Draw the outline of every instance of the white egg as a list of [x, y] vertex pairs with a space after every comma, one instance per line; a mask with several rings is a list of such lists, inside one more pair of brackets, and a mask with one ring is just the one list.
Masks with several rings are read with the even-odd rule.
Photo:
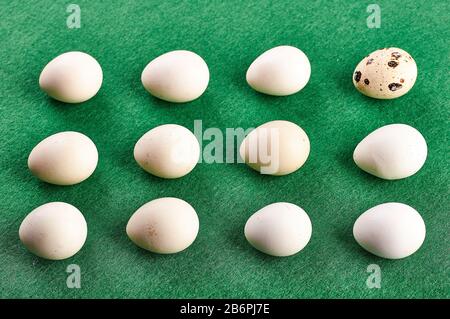
[[357, 146], [354, 151], [353, 158], [356, 164], [363, 170], [371, 174], [384, 179], [392, 180], [406, 178], [416, 173], [424, 165], [427, 155], [427, 145], [425, 140], [419, 131], [412, 127], [404, 124], [390, 124], [377, 129], [364, 138]]
[[304, 164], [308, 157], [310, 150], [310, 143], [307, 135], [302, 128], [292, 122], [280, 120], [276, 120], [263, 124], [248, 134], [240, 146], [240, 156], [249, 166], [263, 174], [278, 175], [284, 175], [289, 174], [299, 169]]
[[87, 237], [87, 225], [83, 215], [77, 208], [67, 203], [61, 202], [51, 202], [38, 207], [26, 216], [20, 225], [19, 234], [20, 239], [27, 249], [36, 255], [51, 260], [59, 260], [68, 258], [74, 255], [81, 249], [85, 242]]
[[360, 62], [355, 69], [353, 76], [353, 85], [363, 94], [370, 97], [380, 99], [391, 99], [399, 97], [407, 93], [413, 86], [417, 77], [417, 66], [410, 54], [403, 50], [398, 48], [384, 48], [371, 53]]
[[154, 96], [166, 101], [179, 103], [192, 101], [201, 96], [207, 88], [209, 80], [209, 69], [205, 62], [200, 56], [193, 52], [184, 50], [176, 50], [164, 54], [151, 61], [145, 68], [142, 73], [141, 80], [143, 85], [148, 92]]
[[199, 219], [193, 207], [188, 203], [180, 199], [168, 197], [156, 199], [147, 203], [141, 207], [131, 216], [126, 227], [126, 231], [128, 236], [137, 246], [155, 253], [168, 254], [180, 252], [190, 246], [194, 241], [198, 233], [199, 227]]
[[368, 210], [358, 217], [353, 228], [353, 235], [358, 244], [368, 251], [380, 257], [391, 259], [398, 259], [406, 257], [417, 251], [425, 240], [426, 230], [424, 222], [420, 214], [414, 209], [406, 204], [398, 203], [384, 203]]
[[50, 96], [57, 100], [68, 103], [79, 103], [88, 100], [97, 94], [102, 84], [103, 76], [101, 67], [97, 61], [90, 55], [82, 52], [73, 51], [62, 54], [53, 59], [45, 66], [40, 75], [39, 82], [40, 88]]
[[249, 68], [246, 75], [246, 79], [249, 85], [255, 90], [262, 93], [278, 96], [284, 96], [293, 94], [299, 91], [306, 85], [309, 80], [311, 72], [311, 68], [310, 63], [306, 55], [300, 49], [290, 46], [277, 46], [265, 52], [255, 59]]
[[71, 185], [79, 183], [88, 178], [94, 171], [97, 165], [98, 159], [98, 153], [95, 145], [90, 138], [81, 133], [69, 131], [54, 134], [46, 138], [36, 145], [31, 152], [28, 158], [28, 167], [33, 174], [40, 179], [46, 182], [58, 185]]
[[200, 153], [200, 148], [198, 140], [192, 132], [186, 128], [182, 126], [174, 124], [166, 124], [154, 128], [143, 135], [137, 142], [134, 149], [134, 158], [141, 167], [148, 172], [156, 176], [169, 179], [182, 177], [192, 171], [199, 159]]
[[267, 254], [275, 256], [289, 256], [295, 254], [304, 248], [309, 241], [312, 233], [312, 225], [308, 215], [302, 208], [290, 203], [279, 202], [268, 205], [259, 210], [250, 217], [247, 222], [244, 229], [245, 237], [252, 246], [261, 251]]

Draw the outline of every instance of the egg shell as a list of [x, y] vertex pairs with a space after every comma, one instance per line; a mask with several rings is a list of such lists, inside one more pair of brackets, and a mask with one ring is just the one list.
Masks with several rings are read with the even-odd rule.
[[42, 71], [39, 78], [39, 84], [42, 90], [54, 99], [68, 103], [78, 103], [86, 101], [96, 95], [102, 85], [103, 75], [101, 67], [95, 58], [86, 53], [75, 51], [61, 54], [49, 62]]
[[142, 72], [141, 79], [144, 88], [151, 94], [156, 97], [166, 101], [179, 103], [188, 102], [196, 99], [202, 95], [208, 86], [209, 78], [209, 70], [207, 64], [200, 56], [193, 52], [184, 50], [176, 50], [164, 54], [156, 58], [149, 63]]
[[19, 229], [19, 236], [21, 241], [29, 251], [42, 258], [53, 260], [60, 260], [68, 258], [74, 255], [81, 249], [85, 242], [87, 237], [87, 224], [81, 212], [75, 207], [67, 203], [61, 202], [51, 202], [38, 207], [28, 214], [22, 222]]
[[28, 167], [33, 174], [40, 179], [46, 182], [58, 185], [71, 185], [79, 183], [91, 176], [97, 166], [98, 156], [97, 148], [90, 138], [80, 132], [67, 131], [54, 134], [46, 138], [36, 145], [31, 152], [28, 158]]
[[137, 246], [155, 253], [168, 254], [180, 252], [190, 246], [194, 241], [198, 233], [199, 227], [199, 219], [193, 207], [189, 203], [177, 198], [167, 197], [153, 200], [140, 207], [131, 217], [126, 227], [126, 231], [128, 236]]
[[268, 205], [259, 210], [250, 217], [247, 222], [244, 229], [245, 237], [252, 246], [260, 251], [273, 256], [289, 256], [297, 253], [305, 247], [311, 238], [312, 230], [312, 225], [308, 215], [303, 209], [294, 204], [283, 202], [279, 202]]
[[399, 203], [384, 203], [368, 210], [358, 217], [353, 228], [353, 235], [358, 244], [371, 253], [383, 258], [392, 259], [400, 259], [409, 256], [418, 250], [421, 246], [425, 239], [426, 231], [425, 224], [420, 214], [413, 208], [405, 204]]
[[358, 64], [353, 74], [353, 85], [363, 94], [370, 97], [380, 99], [392, 99], [397, 98], [407, 93], [413, 86], [417, 77], [417, 67], [416, 63], [409, 53], [399, 48], [384, 48], [371, 53]]
[[390, 124], [377, 129], [364, 138], [357, 146], [354, 151], [353, 158], [358, 167], [367, 172], [378, 177], [389, 180], [394, 180], [408, 177], [419, 171], [424, 164], [427, 157], [427, 145], [425, 139], [419, 131], [409, 125], [403, 124]]
[[182, 126], [174, 124], [166, 124], [154, 128], [143, 135], [137, 142], [134, 149], [134, 157], [138, 164], [146, 171], [158, 177], [170, 179], [182, 177], [192, 171], [198, 162], [200, 154], [200, 148], [198, 140], [192, 132], [186, 128]]
[[275, 47], [265, 52], [253, 61], [246, 74], [247, 83], [256, 91], [267, 94], [277, 96], [284, 96], [293, 94], [298, 92], [308, 83], [311, 72], [311, 68], [310, 63], [307, 57], [302, 51], [295, 47], [286, 46], [281, 46]]
[[289, 174], [299, 169], [306, 161], [309, 155], [310, 149], [310, 144], [309, 139], [304, 130], [297, 125], [291, 122], [282, 120], [276, 120], [264, 124], [258, 127], [247, 135], [240, 145], [240, 156], [249, 166], [263, 174], [277, 175], [277, 176]]

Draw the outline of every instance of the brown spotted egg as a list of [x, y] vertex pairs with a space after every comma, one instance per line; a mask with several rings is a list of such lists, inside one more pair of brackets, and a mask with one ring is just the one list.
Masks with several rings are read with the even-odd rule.
[[392, 99], [397, 98], [407, 93], [413, 86], [417, 77], [417, 66], [410, 54], [403, 50], [398, 48], [385, 48], [373, 52], [363, 59], [357, 66], [353, 74], [353, 83], [359, 92], [367, 96], [379, 99]]

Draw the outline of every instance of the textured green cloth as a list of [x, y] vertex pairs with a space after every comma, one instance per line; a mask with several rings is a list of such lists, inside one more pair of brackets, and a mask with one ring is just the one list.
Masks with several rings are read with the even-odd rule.
[[[218, 1], [75, 1], [81, 8], [81, 29], [67, 29], [66, 24], [68, 1], [0, 1], [0, 95], [1, 164], [0, 177], [0, 297], [150, 297], [267, 297], [271, 298], [334, 297], [376, 298], [385, 297], [450, 297], [449, 230], [449, 14], [449, 1], [377, 1], [381, 7], [381, 29], [369, 29], [366, 24], [368, 1]], [[243, 164], [200, 164], [188, 175], [178, 180], [163, 180], [147, 174], [134, 161], [132, 148], [141, 135], [157, 125], [174, 122], [193, 130], [195, 119], [202, 119], [204, 128], [253, 127], [272, 120], [283, 119], [295, 122], [308, 133], [311, 143], [310, 157], [299, 171], [284, 177], [261, 176]], [[136, 247], [126, 236], [125, 225], [133, 212], [147, 201], [164, 196], [180, 197], [192, 204], [200, 217], [200, 231], [194, 244], [182, 253], [166, 256], [152, 254]], [[355, 218], [371, 207], [387, 201], [399, 201], [410, 205], [420, 212], [426, 223], [427, 237], [420, 251], [403, 260], [383, 260], [364, 251], [353, 239], [352, 229]], [[376, 128], [390, 123], [406, 123], [418, 129], [428, 142], [429, 154], [425, 165], [416, 175], [400, 181], [385, 181], [366, 174], [353, 163], [352, 152], [359, 141]], [[88, 222], [88, 240], [80, 252], [68, 260], [53, 262], [35, 257], [22, 246], [18, 237], [18, 228], [23, 218], [35, 207], [50, 201], [64, 201], [79, 207]], [[80, 185], [63, 187], [46, 184], [31, 175], [27, 168], [27, 157], [32, 148], [45, 137], [67, 129], [83, 132], [95, 142], [99, 151], [99, 164], [94, 174]], [[247, 243], [243, 234], [244, 224], [250, 215], [267, 204], [279, 201], [291, 202], [303, 207], [313, 221], [312, 239], [304, 250], [292, 257], [276, 258], [261, 254]], [[211, 77], [208, 89], [202, 97], [191, 103], [178, 105], [156, 100], [141, 86], [140, 75], [148, 61], [175, 48], [191, 50], [202, 56], [209, 66]], [[374, 100], [359, 94], [351, 82], [353, 69], [364, 56], [377, 49], [389, 46], [399, 47], [410, 53], [417, 62], [419, 72], [416, 84], [408, 94], [396, 100]], [[55, 56], [70, 50], [84, 51], [95, 57], [103, 67], [104, 81], [98, 96], [77, 106], [60, 103], [49, 98], [38, 88], [40, 70]], [[270, 97], [255, 92], [246, 84], [245, 73], [251, 62], [265, 50], [284, 43], [298, 47], [308, 55], [312, 66], [312, 76], [307, 86], [299, 93], [288, 97]], [[374, 262], [382, 268], [382, 289], [368, 289], [366, 267]], [[73, 263], [81, 266], [81, 289], [67, 289], [65, 268]]]

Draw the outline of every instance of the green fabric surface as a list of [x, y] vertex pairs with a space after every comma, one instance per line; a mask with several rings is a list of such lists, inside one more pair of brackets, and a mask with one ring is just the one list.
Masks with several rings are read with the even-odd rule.
[[[450, 298], [449, 223], [449, 108], [450, 6], [448, 1], [376, 1], [381, 7], [381, 29], [369, 29], [366, 24], [368, 1], [218, 1], [75, 1], [81, 8], [81, 29], [67, 29], [66, 22], [68, 1], [1, 1], [0, 16], [0, 131], [1, 135], [0, 206], [0, 297], [195, 298], [203, 297], [334, 298]], [[165, 180], [151, 176], [137, 165], [133, 157], [133, 145], [146, 131], [161, 124], [172, 123], [183, 125], [193, 131], [195, 119], [202, 119], [204, 128], [254, 127], [271, 120], [283, 119], [295, 122], [308, 133], [311, 144], [311, 153], [305, 165], [295, 173], [281, 177], [262, 176], [243, 164], [199, 164], [188, 176], [175, 180]], [[179, 197], [191, 203], [199, 215], [200, 231], [193, 245], [177, 255], [156, 255], [138, 248], [126, 237], [125, 226], [132, 212], [151, 199], [167, 196]], [[378, 204], [390, 201], [403, 202], [417, 209], [424, 218], [427, 229], [426, 240], [418, 252], [404, 260], [384, 260], [366, 252], [353, 240], [352, 225], [361, 213]], [[359, 141], [376, 128], [390, 123], [406, 123], [418, 129], [427, 141], [429, 154], [424, 167], [414, 176], [399, 181], [385, 181], [364, 173], [353, 163], [352, 152]], [[88, 239], [81, 251], [69, 259], [55, 262], [41, 259], [28, 252], [19, 241], [18, 228], [23, 218], [35, 207], [50, 201], [65, 201], [79, 208], [88, 222]], [[27, 167], [27, 158], [32, 148], [45, 137], [67, 129], [82, 132], [95, 142], [99, 152], [99, 163], [93, 175], [81, 184], [63, 187], [47, 184], [32, 176]], [[242, 230], [248, 217], [263, 206], [278, 201], [292, 202], [305, 209], [313, 222], [311, 242], [298, 254], [285, 258], [270, 257], [256, 251], [245, 240]], [[202, 56], [209, 66], [211, 77], [208, 89], [199, 99], [187, 104], [173, 104], [153, 98], [141, 85], [140, 74], [147, 63], [161, 54], [176, 49], [192, 50]], [[376, 100], [363, 96], [353, 86], [351, 79], [354, 68], [364, 56], [377, 49], [389, 46], [401, 47], [413, 56], [418, 66], [418, 81], [408, 94], [396, 100]], [[93, 99], [78, 105], [64, 104], [51, 99], [39, 89], [38, 78], [43, 67], [55, 56], [70, 50], [84, 51], [95, 57], [104, 69], [103, 87]], [[253, 91], [245, 82], [245, 72], [253, 60], [267, 49], [284, 44], [296, 46], [306, 53], [312, 65], [311, 80], [301, 92], [287, 97], [270, 97]], [[65, 269], [70, 263], [81, 266], [81, 289], [67, 289]], [[382, 289], [367, 289], [368, 264], [379, 264], [382, 272]]]

